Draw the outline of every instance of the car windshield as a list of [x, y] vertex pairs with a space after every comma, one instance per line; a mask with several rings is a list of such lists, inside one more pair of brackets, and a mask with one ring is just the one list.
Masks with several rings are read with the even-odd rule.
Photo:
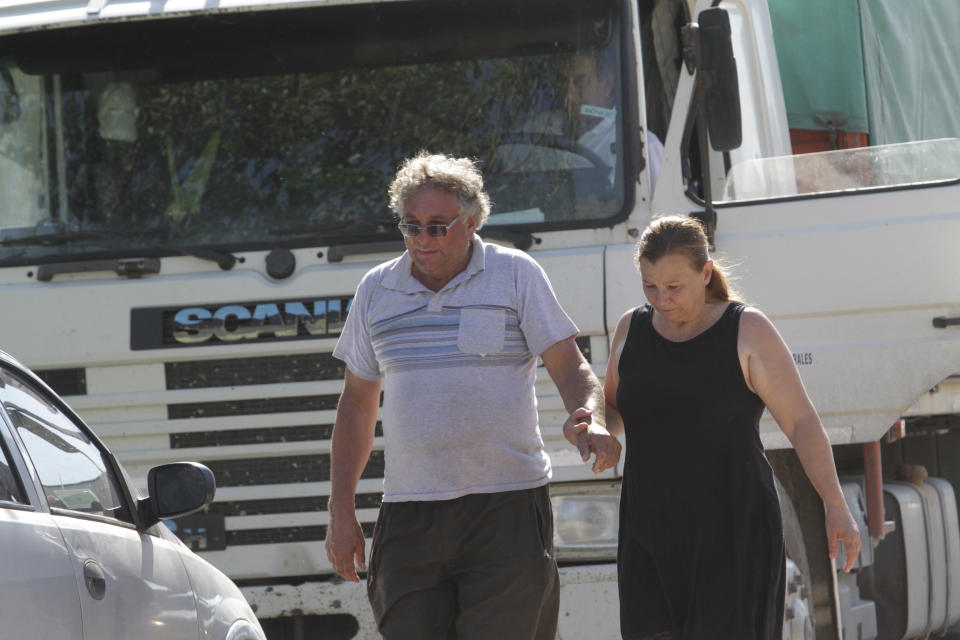
[[5, 36], [0, 76], [0, 264], [26, 264], [87, 257], [175, 253], [194, 246], [232, 250], [400, 239], [385, 196], [389, 181], [400, 162], [421, 149], [474, 157], [480, 162], [495, 209], [488, 224], [542, 229], [589, 225], [621, 215], [625, 203], [623, 158], [618, 141], [624, 127], [620, 105], [619, 19], [615, 6], [605, 2], [536, 2], [525, 3], [391, 3], [334, 7], [316, 13], [293, 8], [254, 15], [237, 14], [96, 25]]

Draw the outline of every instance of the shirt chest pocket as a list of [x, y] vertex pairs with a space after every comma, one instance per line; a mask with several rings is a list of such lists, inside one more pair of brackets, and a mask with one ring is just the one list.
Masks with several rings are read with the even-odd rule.
[[482, 355], [486, 355], [502, 351], [505, 337], [505, 309], [477, 308], [466, 308], [460, 310], [460, 319], [458, 335], [458, 347], [462, 352]]

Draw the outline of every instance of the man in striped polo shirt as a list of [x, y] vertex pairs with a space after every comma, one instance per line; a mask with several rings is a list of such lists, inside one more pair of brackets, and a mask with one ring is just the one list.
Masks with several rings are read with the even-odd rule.
[[407, 250], [399, 257], [369, 270], [359, 285], [334, 355], [347, 364], [333, 435], [327, 554], [335, 570], [345, 579], [359, 581], [357, 568], [366, 569], [364, 536], [355, 511], [355, 490], [373, 444], [381, 390], [385, 462], [383, 502], [374, 535], [366, 586], [380, 631], [388, 639], [496, 638], [500, 640], [555, 639], [559, 601], [558, 575], [552, 547], [552, 515], [547, 486], [552, 472], [540, 433], [534, 386], [538, 356], [542, 359], [570, 414], [563, 432], [598, 472], [617, 464], [621, 445], [605, 430], [603, 389], [574, 342], [577, 328], [562, 310], [541, 267], [524, 252], [485, 243], [474, 233], [485, 223], [490, 207], [479, 170], [471, 160], [422, 152], [401, 166], [390, 188], [390, 206], [398, 215]]

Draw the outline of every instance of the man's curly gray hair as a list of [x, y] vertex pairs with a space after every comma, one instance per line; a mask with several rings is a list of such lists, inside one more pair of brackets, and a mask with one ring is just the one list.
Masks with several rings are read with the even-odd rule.
[[481, 228], [488, 218], [490, 211], [490, 199], [484, 190], [482, 175], [475, 161], [468, 158], [458, 158], [442, 154], [431, 154], [424, 150], [403, 162], [389, 188], [389, 207], [401, 218], [405, 215], [404, 207], [406, 202], [418, 192], [425, 188], [433, 188], [455, 193], [458, 197], [460, 216], [474, 216], [477, 229]]

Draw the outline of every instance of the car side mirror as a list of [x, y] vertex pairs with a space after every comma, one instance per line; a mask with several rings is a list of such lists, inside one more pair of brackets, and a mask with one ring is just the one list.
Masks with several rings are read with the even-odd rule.
[[138, 501], [138, 505], [142, 526], [147, 528], [164, 519], [172, 519], [193, 513], [206, 507], [213, 501], [216, 485], [213, 472], [206, 466], [193, 462], [176, 462], [158, 466], [149, 470], [147, 479], [149, 496]]

